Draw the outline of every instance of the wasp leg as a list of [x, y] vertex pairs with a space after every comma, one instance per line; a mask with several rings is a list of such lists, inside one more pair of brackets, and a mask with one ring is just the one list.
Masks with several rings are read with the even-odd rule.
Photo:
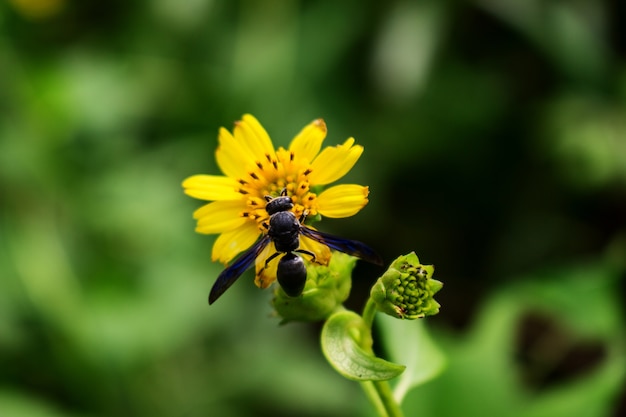
[[297, 249], [293, 252], [301, 253], [307, 255], [308, 255], [311, 257], [310, 261], [316, 263], [317, 263], [316, 257], [314, 253], [310, 251], [303, 249]]
[[275, 252], [275, 253], [271, 255], [271, 256], [267, 258], [264, 265], [264, 269], [266, 269], [270, 261], [271, 261], [277, 257], [278, 256], [282, 254], [281, 252]]

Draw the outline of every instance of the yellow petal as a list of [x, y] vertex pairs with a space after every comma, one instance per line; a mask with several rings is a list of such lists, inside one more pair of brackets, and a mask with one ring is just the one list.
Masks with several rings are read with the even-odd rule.
[[237, 191], [240, 185], [235, 179], [223, 176], [205, 175], [194, 175], [184, 180], [182, 185], [186, 194], [199, 199], [211, 201], [218, 200], [236, 200], [242, 198], [242, 194]]
[[245, 201], [241, 200], [237, 201], [226, 200], [228, 201], [216, 201], [205, 205], [201, 207], [194, 212], [194, 218], [198, 219], [196, 230], [197, 232], [207, 234], [220, 233], [227, 232], [242, 226], [248, 219], [242, 215], [246, 209]]
[[234, 136], [230, 132], [224, 128], [220, 128], [218, 138], [219, 145], [215, 153], [217, 163], [222, 172], [229, 177], [236, 179], [246, 177], [256, 160], [256, 156], [243, 144], [235, 140]]
[[353, 146], [354, 142], [354, 138], [349, 138], [344, 144], [333, 147], [326, 147], [314, 160], [311, 167], [312, 172], [309, 176], [309, 181], [314, 185], [324, 185], [335, 181], [345, 175], [352, 168], [359, 158], [363, 151], [363, 147], [359, 145]]
[[326, 125], [323, 119], [316, 119], [301, 130], [298, 135], [296, 135], [289, 146], [289, 150], [293, 152], [298, 158], [302, 158], [309, 164], [319, 152], [323, 141], [326, 137], [327, 131]]
[[319, 194], [316, 201], [318, 212], [323, 216], [334, 218], [339, 218], [352, 216], [362, 209], [368, 202], [368, 197], [369, 191], [368, 187], [354, 184], [344, 184], [331, 187]]
[[268, 134], [255, 117], [249, 114], [244, 114], [242, 120], [235, 123], [234, 134], [235, 139], [243, 146], [254, 156], [254, 162], [258, 161], [263, 163], [267, 162], [267, 155], [272, 159], [276, 159], [273, 144]]
[[281, 254], [269, 262], [269, 264], [265, 265], [267, 259], [277, 252], [276, 251], [273, 242], [266, 246], [266, 247], [257, 258], [256, 263], [255, 285], [260, 288], [266, 288], [276, 280], [277, 272], [277, 267]]
[[[300, 249], [306, 250], [315, 254], [315, 262], [322, 265], [328, 265], [331, 257], [331, 252], [329, 247], [323, 244], [308, 238], [303, 235], [300, 240]], [[311, 262], [312, 260], [308, 255], [304, 254], [302, 255]]]
[[228, 232], [222, 233], [216, 240], [212, 249], [212, 260], [226, 264], [233, 259], [241, 252], [252, 246], [261, 234], [255, 222], [249, 221], [242, 226]]

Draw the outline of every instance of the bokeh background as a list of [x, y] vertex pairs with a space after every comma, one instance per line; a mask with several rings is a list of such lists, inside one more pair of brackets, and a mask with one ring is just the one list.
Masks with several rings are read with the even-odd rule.
[[[304, 125], [321, 116], [330, 128], [326, 145], [336, 145], [353, 135], [366, 151], [345, 181], [370, 185], [370, 204], [354, 218], [323, 221], [323, 230], [369, 243], [388, 261], [414, 249], [424, 263], [436, 265], [436, 277], [446, 283], [438, 298], [443, 305], [440, 315], [426, 320], [435, 340], [447, 357], [447, 369], [436, 379], [410, 392], [403, 407], [410, 416], [626, 416], [624, 307], [626, 288], [626, 8], [623, 1], [578, 0], [260, 1], [174, 0], [132, 1], [10, 0], [0, 3], [0, 417], [149, 416], [320, 416], [372, 415], [359, 386], [336, 375], [320, 354], [318, 324], [279, 325], [270, 308], [271, 292], [256, 290], [249, 275], [243, 278], [210, 308], [205, 298], [221, 267], [209, 260], [213, 238], [195, 234], [191, 212], [202, 203], [182, 194], [180, 182], [193, 173], [218, 173], [214, 158], [218, 129], [251, 112], [263, 123], [277, 145], [285, 146]], [[358, 310], [380, 269], [359, 264], [349, 305]]]

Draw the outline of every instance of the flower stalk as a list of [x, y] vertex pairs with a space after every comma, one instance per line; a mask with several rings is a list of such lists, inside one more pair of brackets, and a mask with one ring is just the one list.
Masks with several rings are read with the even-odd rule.
[[[400, 407], [393, 394], [389, 381], [384, 380], [382, 381], [365, 381], [361, 382], [361, 386], [370, 401], [377, 411], [379, 416], [396, 417], [403, 417], [404, 415]], [[371, 332], [375, 316], [378, 310], [375, 301], [370, 297], [365, 305], [362, 316], [364, 321]]]

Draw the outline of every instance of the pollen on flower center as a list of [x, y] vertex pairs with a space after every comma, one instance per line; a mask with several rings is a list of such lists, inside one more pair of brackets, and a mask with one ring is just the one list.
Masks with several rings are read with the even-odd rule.
[[276, 159], [266, 154], [264, 161], [256, 161], [252, 169], [245, 178], [241, 178], [237, 181], [242, 185], [238, 190], [246, 199], [247, 211], [241, 214], [256, 222], [261, 231], [267, 231], [263, 223], [267, 221], [269, 217], [265, 209], [266, 200], [265, 196], [278, 197], [284, 189], [294, 202], [293, 213], [299, 218], [305, 213], [309, 215], [317, 215], [316, 194], [310, 191], [310, 183], [308, 177], [312, 171], [310, 165], [298, 158], [293, 151], [288, 151], [281, 147], [276, 152]]

